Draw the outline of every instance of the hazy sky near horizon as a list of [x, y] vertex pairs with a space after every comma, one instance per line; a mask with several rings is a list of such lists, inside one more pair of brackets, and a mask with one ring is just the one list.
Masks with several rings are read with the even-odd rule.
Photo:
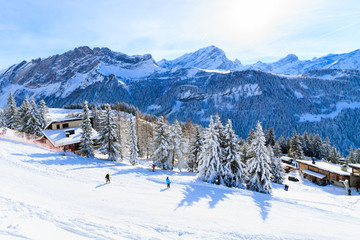
[[29, 60], [39, 57], [44, 57], [65, 52], [79, 46], [100, 47], [107, 47], [114, 51], [122, 52], [129, 55], [151, 53], [155, 60], [172, 59], [206, 46], [214, 45], [224, 50], [230, 60], [237, 58], [244, 64], [252, 63], [259, 60], [267, 62], [279, 59], [290, 53], [296, 54], [301, 59], [310, 59], [328, 54], [349, 52], [360, 48], [360, 0], [354, 0], [237, 0], [140, 0], [136, 1], [110, 0], [64, 0], [60, 1], [40, 0], [0, 0], [0, 70], [23, 60]]

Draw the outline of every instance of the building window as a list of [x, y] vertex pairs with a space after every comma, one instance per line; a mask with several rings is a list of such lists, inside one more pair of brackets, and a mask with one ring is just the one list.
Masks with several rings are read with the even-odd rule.
[[60, 124], [58, 124], [56, 125], [57, 129], [60, 129]]
[[69, 124], [67, 123], [65, 123], [63, 124], [62, 125], [63, 128], [68, 128], [69, 126]]

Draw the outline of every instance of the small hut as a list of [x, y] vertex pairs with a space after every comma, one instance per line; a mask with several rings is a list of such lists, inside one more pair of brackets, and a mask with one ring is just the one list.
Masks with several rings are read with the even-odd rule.
[[[50, 122], [45, 128], [46, 129], [42, 131], [44, 135], [45, 143], [51, 147], [57, 149], [62, 150], [64, 147], [68, 151], [74, 152], [78, 150], [81, 139], [82, 131], [81, 127], [82, 119], [80, 118], [67, 118]], [[92, 139], [95, 140], [99, 138], [99, 134], [92, 128]]]

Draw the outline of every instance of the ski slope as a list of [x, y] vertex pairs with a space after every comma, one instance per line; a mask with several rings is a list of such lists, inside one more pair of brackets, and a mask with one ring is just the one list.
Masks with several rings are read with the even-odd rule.
[[[298, 182], [287, 182], [290, 186], [287, 193], [281, 185], [274, 184], [271, 196], [243, 189], [231, 189], [226, 187], [213, 185], [198, 181], [194, 173], [165, 171], [158, 169], [153, 173], [150, 169], [151, 163], [142, 160], [138, 166], [131, 166], [126, 160], [121, 164], [97, 159], [88, 159], [69, 153], [65, 156], [60, 153], [36, 146], [7, 139], [0, 138], [0, 239], [101, 239], [259, 239], [357, 239], [360, 222], [360, 195], [353, 192], [354, 196], [346, 196], [344, 189], [335, 186], [319, 187], [305, 180]], [[110, 184], [105, 184], [104, 175], [109, 172], [112, 178]], [[168, 175], [172, 182], [170, 190], [166, 188], [165, 179]]]

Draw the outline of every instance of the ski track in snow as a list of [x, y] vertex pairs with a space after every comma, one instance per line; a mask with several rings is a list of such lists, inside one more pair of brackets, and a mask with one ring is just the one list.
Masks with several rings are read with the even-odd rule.
[[[351, 239], [357, 235], [355, 228], [360, 225], [360, 196], [344, 196], [344, 189], [333, 186], [319, 187], [306, 180], [296, 183], [285, 181], [290, 187], [288, 192], [283, 191], [283, 185], [273, 184], [273, 191], [271, 195], [262, 194], [243, 189], [228, 188], [199, 181], [194, 173], [173, 171], [150, 170], [151, 163], [141, 159], [139, 165], [131, 167], [126, 158], [122, 164], [95, 159], [86, 159], [70, 153], [66, 155], [33, 145], [0, 138], [0, 239], [221, 239]], [[104, 184], [104, 176], [107, 171], [112, 175], [112, 184]], [[172, 180], [171, 188], [167, 189], [164, 181], [167, 175]]]

